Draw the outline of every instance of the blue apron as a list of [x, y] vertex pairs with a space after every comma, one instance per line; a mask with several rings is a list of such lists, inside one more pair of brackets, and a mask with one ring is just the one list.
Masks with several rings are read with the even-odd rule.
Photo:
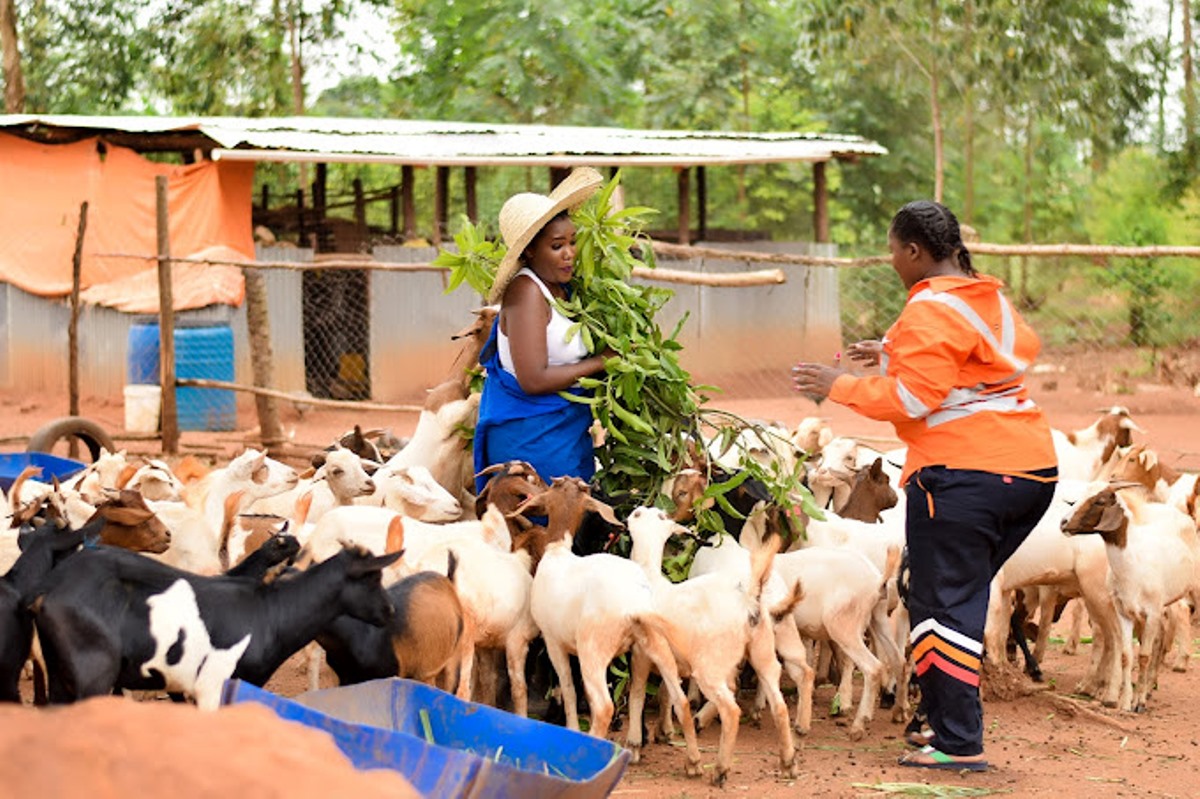
[[[589, 481], [595, 473], [594, 453], [589, 429], [593, 421], [590, 405], [568, 401], [558, 394], [530, 395], [523, 391], [516, 377], [501, 366], [497, 342], [498, 318], [480, 355], [480, 363], [487, 369], [473, 445], [475, 472], [479, 473], [488, 466], [513, 460], [527, 460], [547, 483], [558, 476], [574, 476]], [[476, 477], [476, 493], [480, 492], [490, 476]], [[584, 389], [574, 387], [569, 392], [586, 397]]]

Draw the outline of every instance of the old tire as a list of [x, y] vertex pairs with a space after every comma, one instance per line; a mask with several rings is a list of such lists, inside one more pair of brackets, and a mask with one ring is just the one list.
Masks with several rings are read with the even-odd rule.
[[77, 438], [86, 446], [91, 456], [92, 463], [99, 459], [101, 447], [110, 452], [117, 451], [110, 436], [100, 425], [83, 417], [69, 416], [53, 420], [44, 425], [33, 433], [28, 442], [26, 449], [30, 452], [50, 453], [58, 442], [66, 439]]

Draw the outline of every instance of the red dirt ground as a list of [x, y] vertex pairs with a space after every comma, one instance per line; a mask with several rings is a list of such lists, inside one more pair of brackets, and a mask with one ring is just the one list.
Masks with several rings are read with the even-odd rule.
[[[878, 711], [865, 740], [851, 744], [842, 721], [828, 718], [831, 686], [818, 688], [812, 734], [801, 741], [801, 776], [795, 780], [780, 779], [772, 730], [743, 724], [731, 777], [722, 790], [683, 776], [683, 752], [675, 746], [648, 746], [642, 763], [629, 769], [613, 796], [642, 798], [751, 796], [760, 799], [806, 795], [826, 797], [880, 796], [895, 793], [914, 795], [978, 795], [1006, 793], [1015, 796], [1160, 797], [1195, 796], [1194, 774], [1200, 763], [1200, 734], [1196, 729], [1200, 703], [1195, 674], [1164, 671], [1146, 713], [1126, 715], [1081, 698], [1078, 705], [1061, 703], [1083, 673], [1090, 647], [1084, 644], [1080, 654], [1067, 658], [1055, 644], [1044, 667], [1052, 691], [1009, 701], [985, 702], [986, 749], [993, 768], [989, 773], [964, 775], [897, 767], [896, 760], [905, 747], [888, 711]], [[1134, 381], [1111, 372], [1089, 385], [1057, 375], [1034, 378], [1032, 388], [1055, 426], [1071, 430], [1091, 423], [1100, 409], [1116, 404], [1125, 405], [1147, 433], [1135, 438], [1157, 448], [1166, 463], [1188, 470], [1200, 470], [1200, 403], [1190, 385], [1173, 387]], [[749, 418], [774, 419], [792, 425], [806, 415], [827, 415], [837, 433], [891, 439], [890, 426], [862, 420], [840, 407], [814, 404], [782, 392], [779, 398], [714, 402]], [[284, 422], [297, 444], [321, 446], [359, 422], [366, 426], [391, 426], [399, 435], [411, 432], [415, 415], [312, 410], [301, 419], [289, 403], [284, 403]], [[48, 420], [66, 414], [66, 397], [26, 396], [0, 394], [0, 437], [12, 437], [5, 449], [22, 449], [20, 439]], [[184, 452], [236, 454], [247, 442], [246, 430], [238, 433], [184, 433]], [[122, 428], [121, 400], [83, 399], [83, 414], [113, 431]], [[299, 693], [305, 686], [300, 657], [290, 660], [267, 687], [285, 694]], [[714, 761], [717, 731], [714, 726], [700, 735], [706, 764]], [[156, 452], [157, 442], [126, 442], [131, 451]], [[247, 428], [253, 425], [251, 407], [244, 403], [239, 417]]]

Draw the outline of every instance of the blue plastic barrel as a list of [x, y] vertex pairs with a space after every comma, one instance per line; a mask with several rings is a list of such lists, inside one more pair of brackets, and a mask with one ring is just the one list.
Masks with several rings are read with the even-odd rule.
[[[231, 382], [234, 378], [234, 355], [233, 332], [228, 323], [203, 326], [179, 326], [174, 331], [176, 377], [217, 380]], [[236, 429], [236, 399], [233, 391], [186, 387], [176, 389], [176, 403], [179, 429], [186, 431], [227, 431]], [[127, 382], [131, 384], [159, 384], [159, 328], [157, 323], [139, 323], [130, 327], [127, 360]]]

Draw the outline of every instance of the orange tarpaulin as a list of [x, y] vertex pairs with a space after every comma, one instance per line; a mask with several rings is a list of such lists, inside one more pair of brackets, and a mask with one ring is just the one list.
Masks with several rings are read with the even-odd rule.
[[[167, 175], [171, 255], [185, 258], [212, 247], [227, 247], [250, 261], [254, 256], [251, 220], [253, 163], [210, 162], [181, 166], [150, 162], [131, 150], [106, 144], [103, 156], [95, 138], [64, 145], [44, 145], [0, 133], [0, 280], [40, 296], [61, 297], [71, 293], [73, 256], [81, 203], [86, 200], [89, 207], [83, 250], [81, 286], [94, 301], [132, 311], [151, 314], [158, 311], [157, 265], [153, 259], [100, 257], [113, 254], [154, 255], [157, 251], [155, 176]], [[176, 311], [218, 303], [240, 304], [245, 294], [241, 273], [237, 269], [173, 265]]]

